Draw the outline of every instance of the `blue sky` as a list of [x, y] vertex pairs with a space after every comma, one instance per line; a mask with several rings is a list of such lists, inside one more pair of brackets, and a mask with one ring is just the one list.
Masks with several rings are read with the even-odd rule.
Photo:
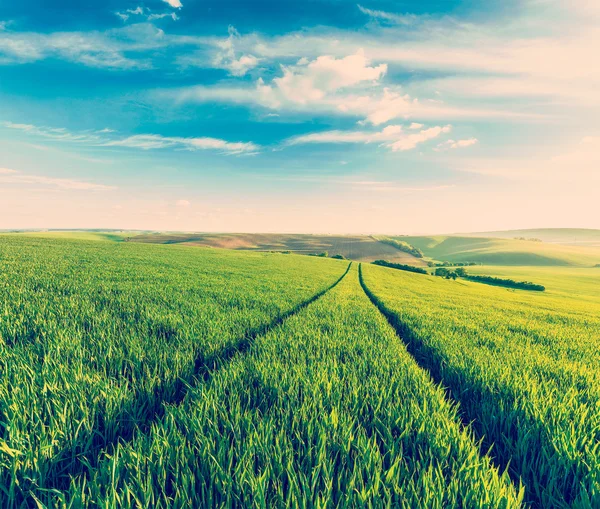
[[453, 232], [525, 227], [599, 227], [600, 157], [600, 71], [596, 53], [600, 43], [600, 7], [593, 0], [515, 0], [507, 2], [472, 1], [310, 0], [304, 2], [203, 0], [112, 0], [100, 3], [38, 0], [0, 3], [0, 228], [109, 228], [212, 231], [377, 232]]

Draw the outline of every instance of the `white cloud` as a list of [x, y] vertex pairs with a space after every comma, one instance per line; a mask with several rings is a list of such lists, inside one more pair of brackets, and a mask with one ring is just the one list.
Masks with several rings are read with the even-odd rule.
[[449, 133], [452, 127], [448, 125], [443, 127], [438, 126], [423, 130], [418, 133], [409, 134], [408, 136], [402, 137], [390, 145], [390, 148], [394, 151], [405, 151], [414, 149], [417, 145], [438, 137], [439, 136], [444, 133]]
[[[224, 40], [218, 40], [214, 43], [217, 49], [212, 58], [212, 67], [227, 70], [233, 76], [243, 76], [250, 70], [256, 67], [261, 60], [251, 54], [244, 54], [236, 50], [236, 46], [241, 39], [239, 32], [233, 26], [229, 26], [228, 31], [228, 38]], [[203, 52], [178, 58], [181, 63], [188, 65], [206, 66], [206, 58]]]
[[151, 13], [150, 9], [139, 6], [135, 9], [128, 9], [124, 12], [116, 12], [114, 14], [124, 21], [128, 21], [131, 16], [144, 16], [148, 21], [152, 21], [168, 17], [176, 21], [179, 19], [176, 13], [172, 12], [164, 13]]
[[423, 126], [423, 124], [413, 122], [413, 123], [410, 124], [409, 129], [415, 130], [416, 129], [421, 129]]
[[472, 146], [479, 142], [477, 138], [468, 138], [470, 139], [454, 140], [448, 140], [442, 144], [438, 145], [438, 149], [453, 149], [464, 148]]
[[368, 9], [359, 4], [357, 6], [360, 11], [364, 14], [370, 17], [375, 19], [380, 20], [391, 23], [403, 25], [409, 25], [415, 22], [419, 18], [415, 15], [408, 14], [404, 15], [390, 13], [385, 11]]
[[[530, 1], [521, 2], [531, 7], [528, 11], [520, 4], [509, 21], [493, 21], [485, 23], [464, 22], [450, 17], [435, 18], [430, 16], [405, 17], [359, 7], [363, 13], [375, 18], [406, 23], [402, 28], [369, 26], [367, 30], [356, 32], [318, 28], [265, 39], [253, 33], [237, 41], [240, 51], [247, 51], [266, 62], [303, 58], [313, 59], [325, 54], [333, 58], [342, 58], [363, 48], [365, 58], [376, 64], [400, 65], [406, 68], [440, 71], [461, 76], [416, 82], [402, 94], [433, 97], [451, 91], [455, 97], [445, 99], [456, 103], [458, 98], [470, 110], [492, 111], [494, 118], [501, 118], [500, 112], [490, 107], [473, 107], [473, 94], [480, 104], [488, 98], [497, 96], [554, 98], [567, 103], [599, 103], [600, 67], [592, 64], [596, 59], [596, 49], [600, 44], [600, 31], [593, 21], [600, 10], [598, 2], [582, 0], [571, 2], [547, 0], [534, 4]], [[504, 106], [505, 117], [517, 118], [518, 108], [514, 112]], [[544, 113], [548, 110], [541, 103], [536, 112]], [[529, 111], [536, 111], [535, 105], [531, 103]]]
[[181, 148], [189, 150], [219, 150], [225, 153], [231, 154], [254, 153], [261, 149], [259, 146], [250, 142], [229, 142], [219, 139], [207, 137], [194, 138], [172, 137], [166, 137], [151, 134], [153, 135], [137, 135], [122, 139], [106, 141], [102, 146], [117, 146], [135, 148], [146, 150], [168, 148]]
[[459, 140], [450, 145], [450, 147], [454, 149], [457, 148], [463, 148], [467, 147], [472, 146], [478, 143], [478, 140], [475, 138], [472, 138], [468, 139]]
[[147, 19], [150, 21], [161, 19], [168, 17], [170, 17], [173, 21], [177, 21], [179, 18], [176, 13], [172, 13], [152, 14], [148, 15]]
[[22, 32], [0, 32], [0, 64], [28, 63], [50, 58], [57, 58], [91, 67], [126, 70], [133, 69], [147, 69], [151, 67], [150, 51], [178, 43], [178, 39], [168, 38], [163, 31], [148, 23], [139, 23], [103, 32], [66, 32], [44, 33]]
[[260, 77], [253, 86], [197, 86], [157, 94], [161, 98], [169, 97], [179, 102], [219, 102], [254, 105], [273, 110], [305, 112], [312, 115], [316, 113], [351, 116], [365, 119], [374, 125], [380, 125], [398, 118], [406, 119], [417, 117], [424, 119], [441, 119], [466, 118], [541, 120], [544, 116], [522, 112], [512, 112], [507, 109], [490, 109], [449, 106], [442, 102], [430, 100], [420, 101], [397, 88], [385, 87], [381, 92], [378, 86], [345, 88], [336, 89], [333, 83], [340, 83], [341, 79], [329, 81], [315, 80], [315, 76], [304, 67], [305, 72], [284, 70], [284, 76], [273, 80], [269, 85]]
[[[113, 131], [109, 129], [99, 131], [76, 133], [71, 132], [64, 128], [39, 127], [34, 125], [7, 122], [0, 124], [8, 128], [22, 131], [31, 135], [44, 137], [54, 141], [77, 143], [82, 143], [93, 146], [118, 146], [143, 149], [144, 150], [168, 148], [181, 148], [191, 150], [218, 150], [230, 154], [246, 154], [255, 153], [260, 150], [259, 146], [251, 142], [230, 142], [220, 139], [208, 137], [166, 137], [154, 134], [136, 135], [123, 138], [108, 137]], [[107, 136], [99, 136], [103, 133]]]
[[[23, 131], [29, 134], [47, 138], [52, 140], [59, 141], [81, 143], [96, 143], [98, 142], [103, 138], [92, 132], [73, 133], [64, 128], [41, 127], [27, 124], [22, 124], [9, 122], [5, 122], [0, 125], [10, 129]], [[98, 131], [102, 133], [107, 131]]]
[[377, 132], [359, 131], [343, 131], [337, 130], [314, 133], [294, 137], [288, 140], [287, 144], [292, 145], [311, 143], [364, 143], [379, 142], [397, 140], [402, 131], [402, 126], [398, 125], [391, 125], [386, 127], [381, 131]]
[[362, 49], [355, 54], [339, 59], [326, 55], [320, 56], [312, 62], [291, 67], [282, 67], [283, 76], [273, 80], [275, 90], [287, 100], [304, 104], [323, 99], [329, 93], [364, 82], [376, 82], [387, 73], [387, 64], [382, 64], [375, 67], [370, 67]]
[[4, 184], [33, 185], [52, 187], [64, 190], [93, 191], [106, 191], [115, 189], [117, 187], [76, 180], [61, 178], [57, 178], [38, 175], [28, 175], [12, 169], [0, 168], [0, 182]]
[[182, 6], [182, 4], [180, 0], [162, 0], [174, 8], [181, 8]]
[[[321, 56], [312, 61], [300, 60], [295, 66], [281, 66], [283, 76], [277, 77], [267, 84], [261, 77], [256, 81], [254, 87], [193, 87], [176, 91], [174, 96], [180, 101], [218, 101], [251, 104], [257, 104], [270, 109], [302, 109], [315, 106], [320, 109], [338, 111], [339, 99], [335, 97], [338, 91], [356, 85], [376, 82], [387, 72], [387, 66], [383, 64], [375, 67], [371, 66], [361, 50], [355, 54], [339, 59], [328, 56]], [[228, 60], [221, 53], [213, 64], [217, 67], [228, 68], [233, 74], [240, 66], [240, 75], [246, 71], [246, 61], [242, 60]], [[257, 62], [251, 58], [247, 63], [252, 66]], [[222, 47], [229, 52], [228, 44]]]
[[362, 131], [328, 131], [303, 135], [291, 138], [287, 142], [288, 145], [294, 145], [312, 143], [378, 143], [394, 151], [406, 151], [414, 149], [420, 144], [438, 137], [451, 131], [451, 126], [438, 126], [422, 130], [417, 133], [405, 133], [401, 125], [390, 125], [381, 130], [376, 132]]
[[176, 202], [176, 206], [182, 208], [188, 208], [191, 206], [191, 202], [189, 200], [183, 199], [181, 199]]

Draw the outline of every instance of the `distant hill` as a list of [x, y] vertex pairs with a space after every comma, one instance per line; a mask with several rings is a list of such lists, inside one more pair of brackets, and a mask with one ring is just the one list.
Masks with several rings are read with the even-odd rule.
[[370, 262], [379, 259], [419, 266], [425, 266], [426, 262], [385, 243], [378, 241], [375, 237], [360, 235], [320, 235], [298, 234], [219, 234], [209, 233], [205, 234], [195, 233], [148, 233], [131, 236], [128, 241], [133, 242], [192, 245], [220, 248], [265, 251], [288, 251], [300, 254], [314, 254], [326, 251], [332, 256], [339, 254], [351, 260]]
[[544, 228], [542, 229], [531, 229], [513, 230], [490, 232], [470, 233], [461, 235], [472, 237], [485, 237], [511, 239], [518, 238], [535, 238], [544, 242], [569, 245], [600, 246], [600, 230], [596, 229], [553, 228]]
[[374, 237], [365, 235], [320, 235], [298, 234], [248, 234], [169, 232], [77, 230], [47, 230], [43, 231], [32, 231], [12, 232], [17, 234], [40, 237], [77, 239], [91, 241], [130, 242], [143, 243], [172, 244], [241, 250], [270, 251], [287, 251], [299, 254], [317, 254], [327, 251], [329, 256], [340, 255], [351, 260], [369, 262], [380, 259], [398, 263], [420, 266], [425, 266], [426, 262], [394, 247], [378, 240]]
[[[600, 230], [570, 229], [531, 229], [473, 234], [420, 236], [400, 236], [388, 237], [406, 242], [423, 252], [425, 259], [415, 257], [372, 236], [364, 235], [259, 234], [123, 231], [117, 230], [35, 231], [21, 232], [20, 235], [28, 235], [114, 242], [132, 242], [166, 244], [173, 244], [242, 250], [271, 251], [288, 251], [299, 254], [316, 254], [327, 251], [329, 256], [340, 255], [352, 260], [368, 262], [381, 259], [396, 263], [425, 267], [428, 260], [455, 262], [473, 262], [485, 265], [508, 266], [567, 266], [592, 267], [600, 264]], [[520, 238], [539, 240], [516, 240]]]
[[[498, 238], [467, 236], [402, 236], [397, 238], [411, 244], [421, 250], [426, 256], [436, 260], [455, 262], [474, 262], [486, 265], [537, 266], [593, 266], [600, 262], [600, 248], [592, 245], [567, 245], [525, 240], [516, 240], [512, 238]], [[517, 236], [540, 238], [535, 236], [534, 232], [539, 234], [541, 230], [528, 230], [523, 234]]]

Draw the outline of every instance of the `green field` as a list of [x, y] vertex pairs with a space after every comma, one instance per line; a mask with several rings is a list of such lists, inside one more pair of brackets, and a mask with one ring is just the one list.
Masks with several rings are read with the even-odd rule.
[[[511, 508], [521, 507], [600, 508], [600, 268], [498, 265], [469, 267], [469, 272], [532, 281], [546, 286], [546, 292], [527, 292], [413, 273], [362, 263], [277, 253], [118, 241], [122, 234], [54, 232], [0, 235], [0, 507], [129, 507], [296, 507]], [[399, 236], [425, 252], [427, 240]]]
[[425, 256], [439, 261], [460, 262], [473, 262], [485, 265], [525, 266], [569, 266], [592, 267], [600, 263], [600, 246], [588, 245], [567, 245], [544, 242], [539, 242], [509, 238], [502, 238], [463, 236], [404, 236], [395, 238], [407, 242], [421, 250]]
[[489, 232], [485, 232], [470, 234], [468, 236], [500, 238], [510, 239], [521, 238], [535, 238], [544, 242], [569, 245], [590, 246], [600, 246], [600, 230], [594, 229], [568, 228], [544, 228], [542, 229], [529, 229]]

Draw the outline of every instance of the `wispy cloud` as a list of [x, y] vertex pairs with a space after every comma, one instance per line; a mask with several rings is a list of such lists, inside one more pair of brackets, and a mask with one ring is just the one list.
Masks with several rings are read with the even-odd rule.
[[[251, 54], [240, 54], [236, 49], [236, 41], [240, 41], [241, 37], [238, 31], [233, 26], [229, 26], [228, 31], [229, 36], [226, 40], [216, 42], [217, 50], [212, 59], [212, 65], [216, 68], [228, 70], [232, 76], [244, 76], [247, 72], [255, 67], [259, 64], [260, 59]], [[187, 60], [188, 64], [196, 61], [196, 57], [192, 55]], [[186, 56], [179, 61], [186, 62]], [[200, 62], [204, 61], [203, 56]]]
[[409, 25], [415, 22], [418, 18], [416, 15], [410, 14], [401, 15], [379, 10], [374, 10], [366, 8], [359, 4], [357, 6], [360, 11], [364, 14], [374, 19], [390, 23], [402, 25]]
[[45, 33], [0, 31], [0, 63], [10, 64], [35, 62], [49, 58], [57, 58], [91, 67], [125, 70], [138, 69], [147, 69], [152, 66], [151, 61], [145, 53], [151, 50], [165, 46], [168, 42], [164, 37], [164, 32], [149, 24], [138, 24], [103, 32], [65, 32]]
[[[73, 133], [64, 128], [58, 128], [38, 126], [28, 124], [5, 122], [1, 125], [9, 129], [22, 131], [29, 134], [46, 138], [57, 141], [61, 141], [77, 143], [86, 143], [91, 144], [100, 142], [103, 138], [94, 132], [87, 132]], [[101, 133], [106, 131], [97, 131]]]
[[167, 137], [155, 134], [136, 135], [123, 138], [109, 137], [114, 131], [109, 129], [76, 133], [63, 128], [42, 127], [33, 125], [4, 122], [3, 126], [10, 129], [19, 130], [29, 134], [61, 142], [80, 143], [98, 147], [107, 146], [116, 146], [134, 148], [145, 150], [157, 149], [176, 148], [191, 150], [214, 150], [231, 155], [257, 153], [261, 147], [251, 142], [230, 142], [225, 140], [209, 137]]
[[179, 19], [176, 13], [172, 12], [162, 13], [154, 13], [148, 8], [140, 6], [134, 9], [128, 9], [124, 11], [119, 11], [115, 12], [115, 15], [125, 22], [129, 20], [133, 16], [141, 16], [148, 21], [152, 21], [166, 18], [170, 18], [174, 21], [177, 21]]
[[360, 131], [327, 131], [298, 136], [287, 140], [287, 145], [295, 145], [311, 143], [378, 143], [394, 151], [406, 151], [414, 149], [420, 144], [436, 138], [451, 131], [451, 126], [437, 126], [422, 130], [418, 132], [412, 132], [406, 133], [400, 125], [390, 125], [378, 132]]
[[16, 170], [4, 168], [0, 168], [0, 182], [4, 184], [32, 185], [57, 188], [63, 190], [90, 191], [107, 191], [116, 189], [116, 187], [89, 182], [77, 180], [36, 175], [24, 174]]
[[478, 143], [480, 141], [476, 138], [471, 138], [467, 139], [455, 140], [452, 139], [448, 140], [443, 143], [439, 144], [436, 150], [464, 148], [472, 146]]
[[191, 138], [177, 137], [165, 137], [158, 135], [138, 135], [118, 140], [111, 140], [101, 144], [105, 146], [117, 146], [135, 148], [146, 150], [169, 148], [181, 148], [194, 151], [197, 150], [217, 150], [229, 154], [233, 154], [254, 153], [260, 150], [259, 146], [250, 142], [230, 142], [220, 139], [208, 137]]

